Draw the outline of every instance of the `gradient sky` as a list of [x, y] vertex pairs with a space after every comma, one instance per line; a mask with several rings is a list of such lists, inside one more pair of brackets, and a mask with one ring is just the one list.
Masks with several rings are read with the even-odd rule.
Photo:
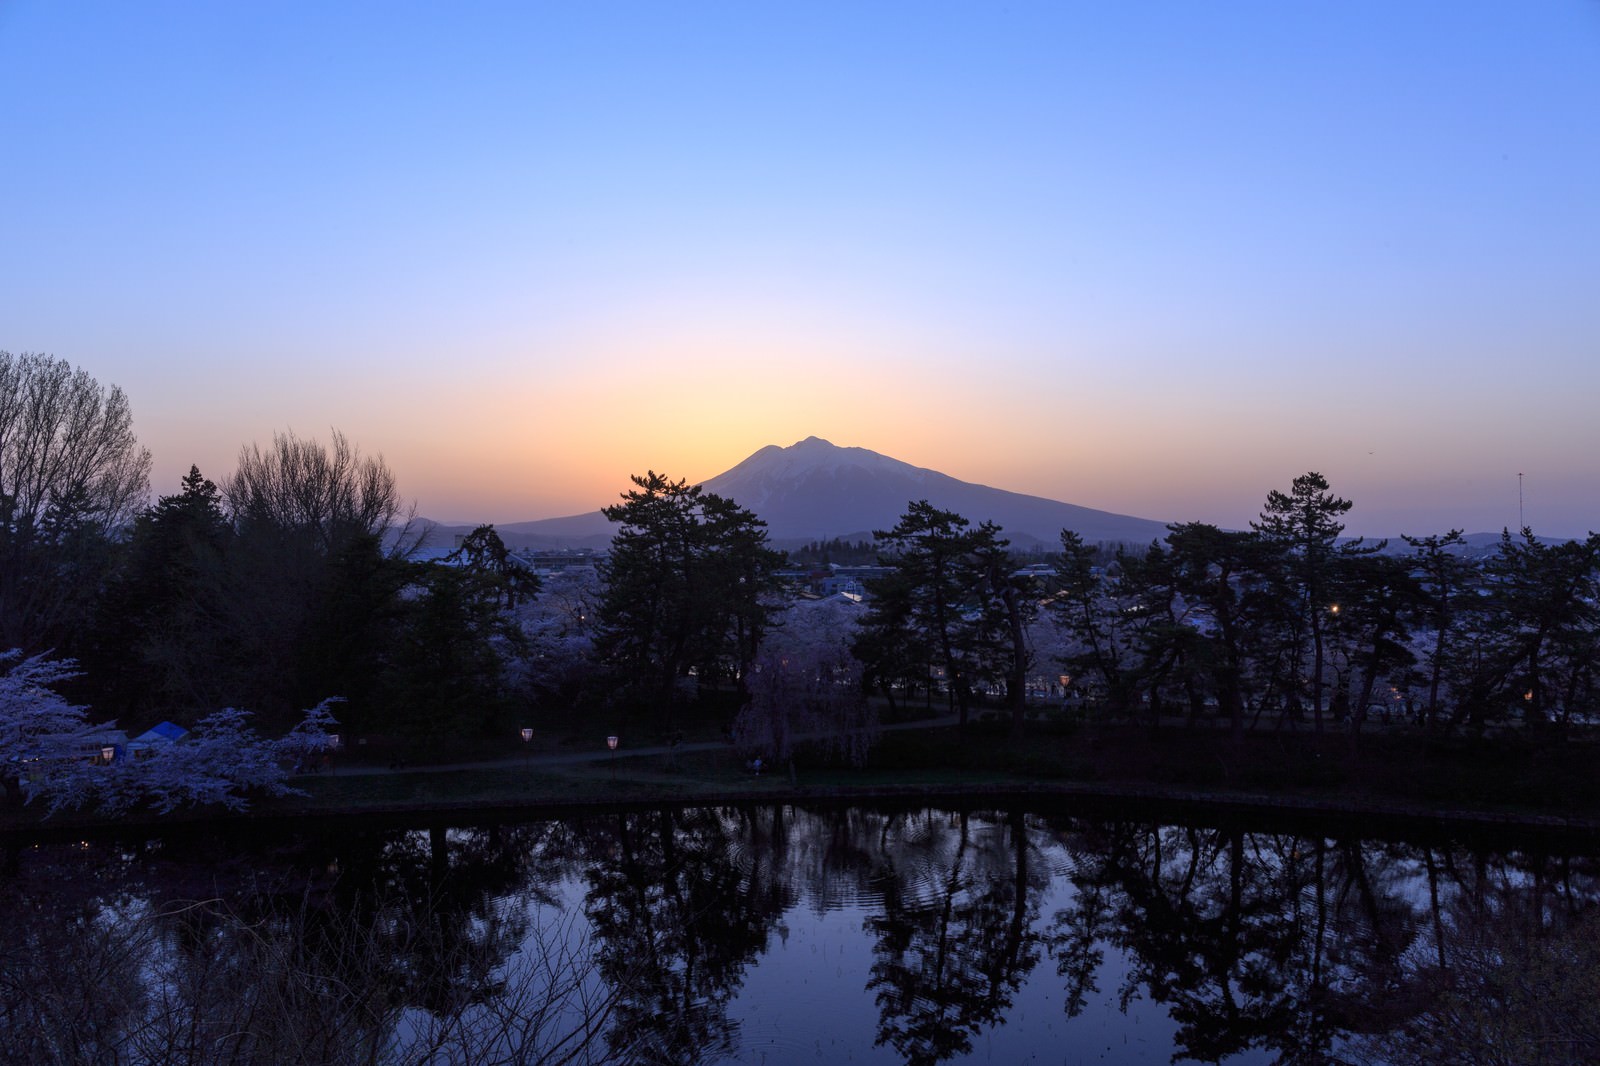
[[500, 523], [595, 509], [646, 467], [699, 481], [767, 445], [818, 435], [990, 485], [1146, 517], [1244, 526], [1271, 490], [1314, 468], [1354, 502], [1350, 531], [1386, 535], [1516, 527], [1520, 471], [1528, 523], [1543, 534], [1576, 536], [1600, 524], [1600, 2], [1540, 2], [619, 4], [0, 3], [0, 350], [51, 352], [126, 390], [164, 494], [192, 464], [220, 479], [246, 442], [339, 429], [388, 461], [425, 516]]

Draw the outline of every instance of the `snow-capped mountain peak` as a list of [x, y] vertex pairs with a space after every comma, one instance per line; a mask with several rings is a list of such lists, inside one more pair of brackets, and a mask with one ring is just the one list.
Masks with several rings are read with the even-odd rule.
[[761, 506], [811, 480], [868, 477], [887, 477], [920, 481], [933, 473], [862, 447], [839, 447], [820, 437], [810, 436], [788, 447], [770, 445], [762, 448], [731, 469], [705, 482], [706, 490], [737, 500], [742, 505], [759, 511]]

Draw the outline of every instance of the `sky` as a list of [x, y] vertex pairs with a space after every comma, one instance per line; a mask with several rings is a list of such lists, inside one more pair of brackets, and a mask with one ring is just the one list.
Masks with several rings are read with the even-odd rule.
[[1600, 522], [1600, 0], [1247, 3], [519, 3], [511, 4], [115, 3], [0, 0], [0, 350], [53, 353], [128, 393], [157, 494], [174, 492], [191, 463], [220, 480], [246, 445], [285, 430], [325, 439], [334, 428], [388, 463], [422, 515], [451, 522], [508, 522], [588, 511], [613, 501], [645, 469], [703, 481], [769, 444], [817, 435], [985, 484], [1147, 518], [1244, 527], [1271, 491], [1314, 469], [1353, 502], [1348, 531], [1376, 535], [1513, 528], [1571, 537]]

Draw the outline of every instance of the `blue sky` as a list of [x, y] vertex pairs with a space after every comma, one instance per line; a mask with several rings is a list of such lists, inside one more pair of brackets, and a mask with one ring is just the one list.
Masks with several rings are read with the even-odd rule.
[[0, 0], [0, 237], [0, 349], [50, 351], [127, 390], [164, 493], [191, 464], [225, 475], [241, 445], [287, 428], [313, 436], [335, 426], [389, 461], [426, 515], [504, 522], [599, 507], [647, 467], [698, 480], [764, 446], [816, 434], [989, 484], [1148, 517], [1244, 525], [1271, 490], [1314, 468], [1356, 503], [1351, 530], [1381, 534], [1515, 526], [1517, 473], [1524, 472], [1528, 520], [1539, 532], [1576, 535], [1598, 526], [1600, 362], [1600, 3], [581, 5], [54, 4]]

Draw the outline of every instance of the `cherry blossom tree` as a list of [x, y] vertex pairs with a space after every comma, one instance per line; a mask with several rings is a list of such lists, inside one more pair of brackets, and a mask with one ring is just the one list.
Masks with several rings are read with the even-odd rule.
[[795, 749], [802, 744], [813, 745], [861, 766], [878, 734], [877, 714], [863, 695], [860, 663], [850, 652], [851, 639], [866, 608], [839, 596], [824, 601], [797, 601], [776, 618], [757, 655], [749, 687], [751, 696], [733, 723], [734, 739], [743, 749], [791, 766]]
[[19, 649], [0, 653], [0, 712], [0, 777], [4, 782], [8, 802], [29, 801], [48, 791], [52, 796], [52, 810], [57, 804], [54, 797], [60, 795], [65, 805], [79, 805], [90, 787], [87, 764], [81, 756], [96, 729], [87, 721], [87, 708], [67, 702], [52, 687], [78, 676], [74, 660], [53, 660], [41, 655], [23, 658]]
[[302, 720], [283, 738], [274, 744], [279, 755], [297, 763], [320, 757], [334, 746], [334, 730], [339, 723], [331, 708], [345, 701], [340, 697], [330, 697], [305, 711]]
[[598, 603], [602, 593], [599, 577], [592, 567], [573, 567], [542, 578], [538, 599], [523, 599], [514, 610], [515, 620], [525, 639], [523, 654], [507, 664], [513, 683], [535, 694], [538, 699], [572, 697], [591, 674]]
[[38, 656], [24, 658], [15, 650], [0, 654], [0, 666], [11, 664], [0, 677], [0, 777], [12, 802], [42, 800], [50, 812], [87, 807], [112, 815], [145, 805], [161, 815], [182, 807], [218, 805], [230, 810], [244, 810], [252, 794], [275, 797], [299, 793], [288, 784], [289, 766], [309, 753], [330, 747], [330, 727], [337, 724], [331, 709], [337, 700], [326, 700], [309, 709], [286, 737], [275, 741], [264, 738], [251, 725], [249, 712], [229, 707], [203, 718], [183, 741], [148, 749], [138, 758], [118, 758], [109, 765], [92, 765], [97, 736], [115, 723], [91, 725], [86, 707], [70, 704], [53, 687], [78, 675], [75, 662]]
[[107, 777], [107, 785], [98, 797], [98, 808], [111, 814], [145, 803], [161, 815], [180, 808], [216, 805], [235, 811], [247, 808], [245, 793], [254, 790], [273, 797], [295, 793], [286, 783], [287, 776], [277, 745], [262, 738], [250, 724], [248, 712], [235, 708], [224, 708], [202, 719], [183, 741], [153, 749], [148, 758], [122, 761]]

